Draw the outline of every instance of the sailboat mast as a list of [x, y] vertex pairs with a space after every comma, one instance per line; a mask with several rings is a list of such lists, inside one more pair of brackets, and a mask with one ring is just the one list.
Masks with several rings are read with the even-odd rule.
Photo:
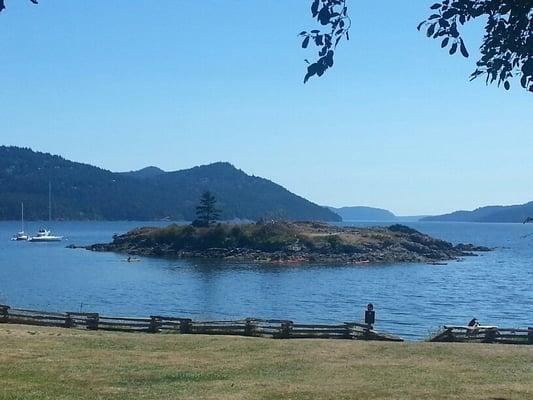
[[51, 181], [49, 181], [49, 221], [50, 223], [52, 219], [51, 214], [52, 214], [51, 211], [52, 211], [51, 208]]
[[21, 202], [21, 232], [24, 232], [24, 204], [25, 203]]

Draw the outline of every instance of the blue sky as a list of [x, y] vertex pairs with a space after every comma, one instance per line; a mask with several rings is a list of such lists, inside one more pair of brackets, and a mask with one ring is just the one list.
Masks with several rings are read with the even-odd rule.
[[492, 204], [514, 204], [533, 200], [533, 97], [515, 86], [510, 92], [484, 85], [483, 81], [469, 82], [482, 32], [477, 25], [467, 29], [468, 45], [475, 58], [451, 57], [436, 43], [414, 29], [434, 1], [382, 2], [351, 0], [352, 40], [338, 48], [335, 69], [303, 86], [304, 59], [313, 55], [301, 49], [297, 33], [312, 26], [308, 0], [226, 0], [184, 1], [180, 0], [96, 1], [43, 0], [37, 7], [25, 1], [10, 0], [0, 18], [0, 100], [0, 143], [25, 146], [117, 171], [137, 169], [152, 164], [170, 171], [221, 160], [230, 162], [248, 173], [266, 177], [317, 203], [333, 205], [367, 205], [387, 208], [400, 215], [437, 213]]

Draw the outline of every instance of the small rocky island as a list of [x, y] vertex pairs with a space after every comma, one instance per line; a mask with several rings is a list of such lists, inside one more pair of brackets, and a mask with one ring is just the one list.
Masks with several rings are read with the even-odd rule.
[[286, 264], [309, 263], [317, 262], [324, 263], [363, 264], [408, 262], [435, 263], [457, 259], [466, 256], [473, 256], [478, 252], [489, 251], [490, 249], [470, 244], [455, 245], [442, 240], [436, 239], [403, 225], [394, 225], [387, 227], [362, 228], [358, 227], [341, 227], [315, 222], [271, 222], [234, 225], [230, 224], [218, 224], [207, 227], [182, 226], [174, 224], [163, 228], [144, 227], [133, 230], [125, 234], [115, 236], [112, 243], [91, 245], [84, 248], [92, 251], [119, 252], [134, 256], [145, 256], [187, 258], [207, 258]]

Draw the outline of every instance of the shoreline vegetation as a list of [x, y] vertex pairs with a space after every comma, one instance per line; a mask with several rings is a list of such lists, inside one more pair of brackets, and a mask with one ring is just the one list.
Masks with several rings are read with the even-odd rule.
[[196, 335], [148, 335], [15, 325], [0, 325], [0, 338], [3, 350], [0, 354], [0, 399], [75, 399], [80, 400], [102, 398], [113, 400], [190, 398], [205, 399], [388, 399], [530, 399], [533, 388], [533, 352], [526, 346], [474, 344], [426, 343], [407, 343], [319, 340], [275, 340], [256, 338]]
[[[182, 226], [173, 224], [163, 228], [147, 227], [138, 228], [122, 235], [116, 235], [111, 243], [83, 246], [86, 250], [105, 252], [117, 252], [135, 256], [217, 259], [258, 262], [278, 264], [333, 263], [340, 264], [425, 263], [439, 263], [455, 260], [468, 256], [475, 256], [477, 252], [487, 252], [490, 248], [468, 244], [453, 244], [427, 235], [406, 226], [396, 224], [388, 227], [342, 227], [316, 222], [262, 222], [247, 224], [216, 224], [208, 227]], [[72, 244], [71, 248], [78, 248]]]

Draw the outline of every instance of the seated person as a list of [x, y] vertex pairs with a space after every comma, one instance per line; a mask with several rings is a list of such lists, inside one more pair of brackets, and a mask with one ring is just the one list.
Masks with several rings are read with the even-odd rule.
[[477, 328], [479, 325], [478, 319], [474, 318], [468, 323], [468, 327], [475, 328]]

